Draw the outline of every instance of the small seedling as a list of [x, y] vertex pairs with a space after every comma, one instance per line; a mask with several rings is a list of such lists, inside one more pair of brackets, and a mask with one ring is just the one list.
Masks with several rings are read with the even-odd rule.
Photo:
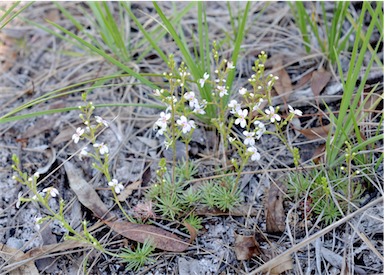
[[154, 260], [150, 258], [150, 256], [154, 250], [154, 246], [152, 246], [150, 241], [145, 241], [142, 245], [138, 243], [138, 245], [135, 251], [134, 251], [129, 248], [123, 248], [122, 250], [123, 252], [119, 254], [119, 256], [122, 260], [120, 261], [125, 264], [126, 264], [126, 270], [132, 270], [137, 271], [144, 265], [153, 262]]
[[293, 198], [307, 198], [307, 200], [310, 204], [311, 212], [318, 217], [321, 215], [321, 220], [325, 222], [326, 225], [329, 225], [340, 217], [347, 213], [348, 207], [351, 203], [357, 203], [363, 192], [363, 188], [359, 182], [351, 182], [350, 176], [334, 170], [332, 169], [320, 168], [322, 169], [314, 169], [304, 173], [297, 172], [289, 174], [287, 178], [288, 194]]

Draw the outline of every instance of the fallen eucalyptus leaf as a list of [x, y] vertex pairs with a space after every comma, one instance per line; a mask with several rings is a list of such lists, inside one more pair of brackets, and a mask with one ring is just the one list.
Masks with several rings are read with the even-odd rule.
[[279, 259], [275, 264], [269, 271], [269, 274], [272, 275], [278, 275], [283, 273], [286, 271], [293, 269], [293, 263], [292, 259], [290, 255], [286, 255], [286, 256]]
[[235, 246], [234, 248], [237, 260], [248, 260], [252, 258], [253, 256], [257, 256], [261, 254], [261, 251], [259, 245], [256, 240], [254, 235], [250, 236], [236, 235], [235, 238]]
[[71, 139], [71, 137], [75, 132], [74, 128], [68, 127], [63, 130], [61, 130], [59, 134], [53, 139], [52, 144], [53, 145], [57, 145], [63, 142], [66, 142]]
[[301, 133], [308, 139], [310, 140], [314, 140], [322, 138], [326, 139], [331, 129], [331, 125], [329, 123], [328, 125], [317, 127], [307, 129], [297, 130]]
[[[343, 257], [328, 249], [321, 246], [320, 249], [321, 254], [323, 258], [333, 266], [339, 269], [342, 269]], [[362, 275], [367, 274], [367, 272], [361, 268], [354, 265], [354, 274], [357, 274]], [[351, 272], [347, 274], [352, 274], [353, 272]]]
[[97, 193], [94, 189], [88, 182], [83, 179], [81, 170], [77, 168], [68, 161], [64, 163], [64, 165], [71, 189], [73, 190], [81, 204], [82, 204], [87, 208], [93, 212], [97, 217], [102, 218], [112, 218], [113, 216], [105, 205], [100, 198]]
[[104, 221], [111, 229], [123, 236], [129, 239], [139, 242], [143, 243], [147, 240], [151, 240], [152, 244], [157, 248], [167, 251], [178, 252], [183, 252], [189, 247], [189, 243], [179, 238], [179, 237], [172, 233], [155, 226], [146, 224], [137, 224], [124, 221]]
[[269, 233], [282, 233], [285, 229], [285, 214], [283, 206], [283, 190], [285, 190], [285, 186], [281, 183], [278, 183], [278, 186], [272, 183], [269, 190], [265, 208], [266, 210], [266, 231]]
[[322, 144], [318, 146], [317, 147], [314, 152], [312, 158], [311, 158], [315, 164], [325, 163], [325, 157], [326, 144]]
[[23, 133], [22, 137], [24, 138], [28, 138], [33, 137], [45, 131], [53, 129], [58, 120], [59, 116], [56, 114], [49, 116], [41, 118], [37, 118], [37, 120], [32, 126], [28, 127], [26, 131]]
[[311, 89], [313, 93], [316, 98], [320, 95], [320, 93], [326, 86], [329, 82], [331, 78], [331, 73], [322, 69], [320, 70], [314, 71], [311, 78]]
[[[17, 263], [21, 258], [25, 256], [25, 254], [21, 251], [17, 249], [10, 247], [0, 243], [0, 256], [3, 260], [8, 261], [11, 263]], [[39, 272], [35, 265], [33, 261], [29, 261], [13, 269], [7, 271], [7, 274], [12, 275], [39, 275]], [[6, 271], [5, 270], [7, 266], [5, 266], [3, 271]]]
[[290, 95], [293, 91], [292, 83], [290, 78], [286, 70], [283, 66], [282, 61], [280, 58], [279, 61], [274, 65], [273, 70], [277, 68], [275, 75], [278, 76], [278, 81], [277, 79], [274, 85], [274, 88], [277, 93], [283, 97], [284, 102], [286, 102]]
[[124, 201], [131, 195], [133, 191], [138, 189], [142, 183], [142, 181], [140, 180], [138, 181], [136, 181], [130, 184], [121, 191], [121, 193], [117, 196], [119, 201], [123, 202]]

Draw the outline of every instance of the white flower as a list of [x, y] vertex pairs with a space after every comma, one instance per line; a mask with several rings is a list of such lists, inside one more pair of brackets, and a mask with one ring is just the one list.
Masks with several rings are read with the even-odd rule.
[[203, 76], [203, 78], [199, 79], [199, 83], [201, 87], [202, 88], [203, 88], [206, 81], [209, 77], [209, 75], [206, 71]]
[[269, 109], [266, 109], [265, 112], [269, 117], [271, 122], [274, 123], [276, 120], [277, 122], [281, 120], [281, 117], [277, 114], [275, 113], [275, 109], [271, 106], [269, 106]]
[[79, 154], [79, 159], [82, 160], [84, 156], [85, 157], [88, 156], [88, 149], [89, 148], [85, 147], [83, 148], [82, 148], [80, 153]]
[[195, 122], [192, 120], [187, 121], [187, 118], [185, 116], [181, 116], [179, 120], [177, 120], [177, 124], [182, 127], [182, 132], [185, 134], [191, 131], [192, 128], [195, 128]]
[[189, 101], [191, 101], [195, 99], [195, 93], [191, 91], [192, 92], [188, 92], [184, 94], [184, 98]]
[[241, 110], [243, 109], [239, 109], [236, 114], [237, 114], [238, 118], [235, 121], [235, 123], [236, 125], [240, 124], [240, 125], [243, 129], [246, 125], [246, 121], [245, 117], [246, 118], [248, 114], [248, 110], [247, 109]]
[[155, 122], [154, 126], [154, 130], [158, 129], [156, 136], [163, 135], [167, 128], [167, 121], [170, 119], [171, 115], [170, 113], [161, 112], [160, 114], [160, 118]]
[[152, 92], [154, 92], [154, 95], [160, 97], [164, 91], [163, 89], [158, 90], [160, 89], [156, 89]]
[[34, 218], [35, 228], [37, 231], [40, 230], [40, 219], [41, 221], [42, 217], [35, 216]]
[[199, 103], [197, 100], [194, 106], [193, 112], [199, 114], [205, 114], [206, 112], [204, 110], [205, 106], [206, 108], [207, 101], [203, 100], [202, 104], [199, 104]]
[[157, 137], [163, 135], [164, 133], [167, 129], [166, 127], [162, 128], [161, 126], [157, 131], [156, 135]]
[[103, 143], [96, 143], [92, 146], [99, 149], [99, 152], [101, 155], [108, 154], [109, 150], [107, 146], [108, 145], [106, 145]]
[[252, 110], [254, 111], [258, 110], [260, 106], [263, 101], [263, 100], [261, 97], [255, 105], [254, 105]]
[[247, 145], [253, 146], [255, 143], [254, 137], [255, 133], [253, 132], [243, 131], [243, 135], [245, 135], [246, 139], [245, 137], [244, 144]]
[[106, 127], [110, 126], [109, 125], [108, 122], [99, 116], [95, 116], [96, 122], [100, 124], [102, 124]]
[[122, 184], [118, 183], [118, 180], [114, 179], [112, 179], [112, 181], [108, 183], [109, 186], [114, 188], [115, 191], [118, 195], [123, 189], [124, 191], [124, 186]]
[[254, 124], [256, 128], [256, 139], [259, 140], [266, 130], [265, 125], [261, 122], [259, 121], [255, 121]]
[[247, 151], [252, 153], [251, 158], [252, 161], [256, 161], [260, 160], [261, 157], [257, 150], [257, 148], [253, 146], [254, 147], [249, 147], [247, 150]]
[[76, 143], [79, 143], [77, 142], [81, 139], [80, 138], [84, 133], [84, 129], [83, 129], [79, 127], [76, 130], [75, 134], [72, 135], [72, 139], [76, 145]]
[[162, 128], [166, 128], [167, 126], [167, 121], [170, 119], [171, 115], [170, 113], [161, 112], [160, 114], [160, 118], [154, 123], [159, 127]]
[[22, 202], [21, 200], [23, 193], [21, 190], [20, 193], [19, 191], [17, 198], [18, 196], [18, 199], [16, 203], [16, 208], [19, 209]]
[[289, 112], [295, 114], [293, 115], [302, 116], [303, 114], [303, 112], [302, 111], [298, 109], [294, 109], [291, 105], [288, 105], [289, 109]]
[[227, 63], [227, 68], [230, 69], [234, 69], [235, 67], [233, 64], [233, 62], [229, 61]]
[[238, 112], [238, 110], [242, 109], [241, 108], [241, 105], [235, 100], [231, 100], [229, 104], [228, 105], [229, 108], [231, 108], [230, 113], [234, 114]]
[[228, 92], [225, 86], [217, 86], [217, 90], [219, 91], [219, 96], [222, 97], [225, 95], [228, 95]]
[[49, 187], [42, 190], [43, 193], [49, 193], [51, 197], [55, 197], [59, 195], [59, 191], [55, 188], [53, 187]]
[[[171, 103], [176, 103], [178, 101], [176, 97], [174, 96], [169, 96], [165, 98], [164, 102], [169, 105], [173, 104]], [[167, 112], [167, 109], [166, 110]]]
[[244, 95], [246, 94], [247, 90], [246, 88], [242, 88], [239, 90], [239, 94]]
[[185, 94], [184, 93], [184, 98], [189, 101], [189, 104], [190, 108], [195, 108], [193, 107], [197, 104], [199, 104], [194, 92], [189, 92]]

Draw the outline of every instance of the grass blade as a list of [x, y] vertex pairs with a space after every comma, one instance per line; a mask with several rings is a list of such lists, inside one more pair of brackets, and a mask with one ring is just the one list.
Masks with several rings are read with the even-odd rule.
[[57, 24], [53, 22], [49, 21], [47, 21], [51, 24], [77, 41], [92, 51], [98, 54], [106, 59], [111, 63], [115, 65], [123, 71], [134, 77], [144, 84], [154, 89], [159, 89], [159, 87], [153, 83], [148, 80], [138, 73], [134, 71], [127, 66], [121, 63], [121, 62], [114, 58], [109, 55], [102, 50], [87, 42], [76, 35]]

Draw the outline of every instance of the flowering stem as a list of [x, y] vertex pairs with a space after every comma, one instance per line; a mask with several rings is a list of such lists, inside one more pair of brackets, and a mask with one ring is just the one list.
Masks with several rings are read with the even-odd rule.
[[133, 218], [129, 216], [123, 208], [119, 200], [113, 187], [111, 188], [114, 198], [116, 204], [117, 204], [121, 211], [127, 219], [128, 220], [133, 223], [137, 223], [136, 222]]
[[246, 155], [245, 157], [241, 157], [242, 161], [241, 165], [240, 165], [238, 170], [237, 172], [236, 183], [233, 190], [232, 189], [232, 193], [235, 193], [238, 188], [241, 175], [244, 168], [248, 161], [248, 157]]
[[189, 141], [187, 140], [185, 140], [185, 147], [186, 155], [186, 159], [185, 164], [186, 162], [185, 169], [185, 173], [186, 177], [188, 175], [188, 171], [189, 167], [187, 164], [189, 160], [188, 147]]

